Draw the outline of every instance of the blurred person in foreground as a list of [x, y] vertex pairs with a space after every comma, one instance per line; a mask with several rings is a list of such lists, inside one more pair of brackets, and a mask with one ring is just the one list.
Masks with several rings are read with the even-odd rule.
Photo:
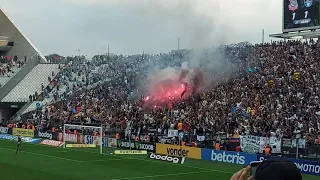
[[[300, 172], [297, 168], [295, 164], [292, 161], [273, 159], [262, 161], [257, 167], [256, 173], [248, 178], [247, 180], [302, 180], [302, 176]], [[247, 176], [250, 172], [251, 168], [250, 166], [246, 166], [248, 167], [242, 169], [234, 174], [231, 178], [230, 180], [245, 180]]]

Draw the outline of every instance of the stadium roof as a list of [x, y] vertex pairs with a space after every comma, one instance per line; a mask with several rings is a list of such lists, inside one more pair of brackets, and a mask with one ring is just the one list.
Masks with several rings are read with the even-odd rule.
[[17, 54], [18, 58], [22, 58], [26, 55], [28, 58], [36, 56], [40, 56], [40, 62], [44, 63], [48, 61], [46, 59], [36, 47], [22, 32], [13, 22], [6, 14], [3, 10], [4, 9], [0, 9], [0, 36], [2, 37], [6, 37], [9, 41], [9, 42], [13, 44], [12, 47], [4, 46], [1, 47], [2, 50], [7, 52], [4, 54], [13, 56]]
[[300, 38], [306, 39], [311, 38], [319, 38], [320, 36], [320, 30], [311, 30], [307, 31], [302, 31], [286, 33], [272, 34], [268, 36], [274, 38], [293, 39]]

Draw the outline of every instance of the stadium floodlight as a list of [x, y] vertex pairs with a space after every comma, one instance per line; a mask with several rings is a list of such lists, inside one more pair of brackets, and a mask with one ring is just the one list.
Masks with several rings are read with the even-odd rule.
[[[100, 145], [100, 151], [101, 155], [103, 152], [103, 148], [102, 150], [103, 145], [102, 138], [102, 127], [92, 126], [75, 125], [71, 124], [64, 124], [63, 129], [63, 148], [66, 148], [66, 141], [68, 133], [66, 131], [69, 129], [71, 129], [79, 131], [78, 137], [82, 135], [84, 139], [84, 133], [83, 135], [84, 130], [88, 129], [89, 130], [94, 130], [99, 132], [99, 135], [96, 137], [95, 137], [97, 141], [93, 141], [92, 144], [96, 145]], [[80, 141], [82, 142], [77, 141], [78, 144], [82, 144], [84, 142]], [[81, 146], [76, 146], [79, 147]], [[87, 146], [82, 146], [85, 147]], [[90, 145], [89, 147], [91, 147]]]

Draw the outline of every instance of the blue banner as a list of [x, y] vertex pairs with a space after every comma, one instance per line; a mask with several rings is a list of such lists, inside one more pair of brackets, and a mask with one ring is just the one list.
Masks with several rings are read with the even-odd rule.
[[[84, 144], [95, 144], [100, 145], [99, 138], [100, 137], [96, 136], [86, 135], [84, 141], [85, 141]], [[104, 147], [108, 147], [108, 138], [102, 138], [102, 146]]]
[[250, 162], [258, 160], [257, 159], [257, 155], [255, 154], [250, 154], [238, 152], [224, 151], [208, 149], [201, 149], [201, 159], [204, 160], [214, 161], [221, 162], [236, 164], [245, 165], [249, 165], [250, 163]]
[[[301, 173], [306, 174], [315, 175], [320, 176], [320, 162], [306, 160], [302, 160], [290, 158], [288, 158], [285, 160], [289, 160], [293, 162], [297, 167], [299, 169]], [[263, 160], [272, 158], [275, 159], [281, 159], [280, 157], [274, 156], [270, 156], [258, 155], [257, 158], [258, 161], [263, 161]], [[282, 159], [284, 159], [286, 158], [282, 158]]]
[[[37, 144], [39, 143], [41, 139], [37, 138], [25, 137], [21, 137], [22, 142], [32, 143], [33, 144]], [[17, 138], [19, 137], [15, 136], [6, 134], [0, 134], [0, 139], [12, 140], [17, 141]]]

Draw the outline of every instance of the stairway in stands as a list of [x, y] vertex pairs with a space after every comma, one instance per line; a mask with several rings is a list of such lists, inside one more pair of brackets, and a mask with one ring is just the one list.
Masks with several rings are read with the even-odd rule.
[[55, 78], [51, 76], [53, 71], [56, 76], [59, 71], [59, 65], [57, 64], [39, 64], [33, 68], [12, 90], [0, 101], [3, 102], [28, 102], [29, 100], [29, 95], [33, 95], [37, 91], [39, 95], [42, 91], [41, 86], [41, 84], [43, 84], [45, 88], [49, 83], [48, 78], [50, 75], [51, 79]]

